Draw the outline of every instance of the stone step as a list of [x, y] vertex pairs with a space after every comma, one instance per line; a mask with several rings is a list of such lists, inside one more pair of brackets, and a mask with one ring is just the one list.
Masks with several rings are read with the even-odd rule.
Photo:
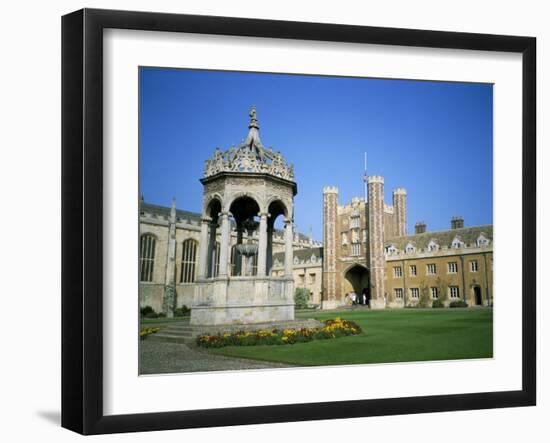
[[179, 331], [171, 331], [165, 330], [167, 331], [158, 332], [158, 334], [171, 335], [176, 335], [180, 337], [193, 337], [197, 334], [192, 332], [194, 331], [181, 332]]
[[189, 326], [166, 326], [168, 327], [164, 327], [163, 330], [183, 331], [193, 331], [197, 329]]
[[162, 333], [158, 333], [162, 336], [171, 336], [176, 337], [189, 338], [191, 339], [197, 336], [197, 334], [185, 333], [187, 334], [174, 333], [170, 331], [167, 331], [167, 332], [160, 334]]
[[194, 342], [194, 338], [192, 337], [185, 337], [169, 335], [163, 335], [158, 333], [156, 334], [152, 334], [148, 336], [146, 340], [156, 341], [161, 342], [179, 343], [188, 344]]

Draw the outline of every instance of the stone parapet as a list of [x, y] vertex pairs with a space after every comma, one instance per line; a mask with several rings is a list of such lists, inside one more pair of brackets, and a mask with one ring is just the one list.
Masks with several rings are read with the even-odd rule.
[[374, 183], [384, 183], [384, 177], [382, 176], [369, 176], [368, 179], [367, 183], [369, 184]]
[[323, 192], [324, 194], [331, 193], [338, 194], [338, 187], [328, 186], [323, 188]]

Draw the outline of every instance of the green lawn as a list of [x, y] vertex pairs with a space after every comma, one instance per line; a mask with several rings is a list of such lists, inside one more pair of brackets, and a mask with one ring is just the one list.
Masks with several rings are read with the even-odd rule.
[[272, 346], [228, 347], [210, 350], [216, 354], [306, 366], [438, 360], [478, 358], [491, 358], [493, 351], [493, 309], [454, 309], [410, 309], [375, 311], [311, 312], [298, 313], [296, 317], [313, 318], [324, 320], [338, 316], [358, 323], [364, 331], [361, 335], [328, 340], [322, 340], [292, 345]]

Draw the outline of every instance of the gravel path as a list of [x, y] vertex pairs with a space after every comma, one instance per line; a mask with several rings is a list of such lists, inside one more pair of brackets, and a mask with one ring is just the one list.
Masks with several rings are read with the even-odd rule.
[[140, 374], [147, 374], [175, 373], [188, 372], [216, 371], [229, 370], [258, 369], [291, 367], [290, 365], [221, 356], [212, 354], [205, 350], [184, 344], [155, 341], [146, 339], [140, 342]]

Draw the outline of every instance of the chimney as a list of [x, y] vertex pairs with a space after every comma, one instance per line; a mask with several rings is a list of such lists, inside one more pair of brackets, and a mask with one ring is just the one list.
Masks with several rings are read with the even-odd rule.
[[426, 223], [422, 221], [421, 222], [417, 222], [415, 225], [415, 234], [421, 234], [426, 232]]
[[451, 218], [451, 229], [460, 229], [464, 227], [464, 220], [462, 216], [456, 216]]

